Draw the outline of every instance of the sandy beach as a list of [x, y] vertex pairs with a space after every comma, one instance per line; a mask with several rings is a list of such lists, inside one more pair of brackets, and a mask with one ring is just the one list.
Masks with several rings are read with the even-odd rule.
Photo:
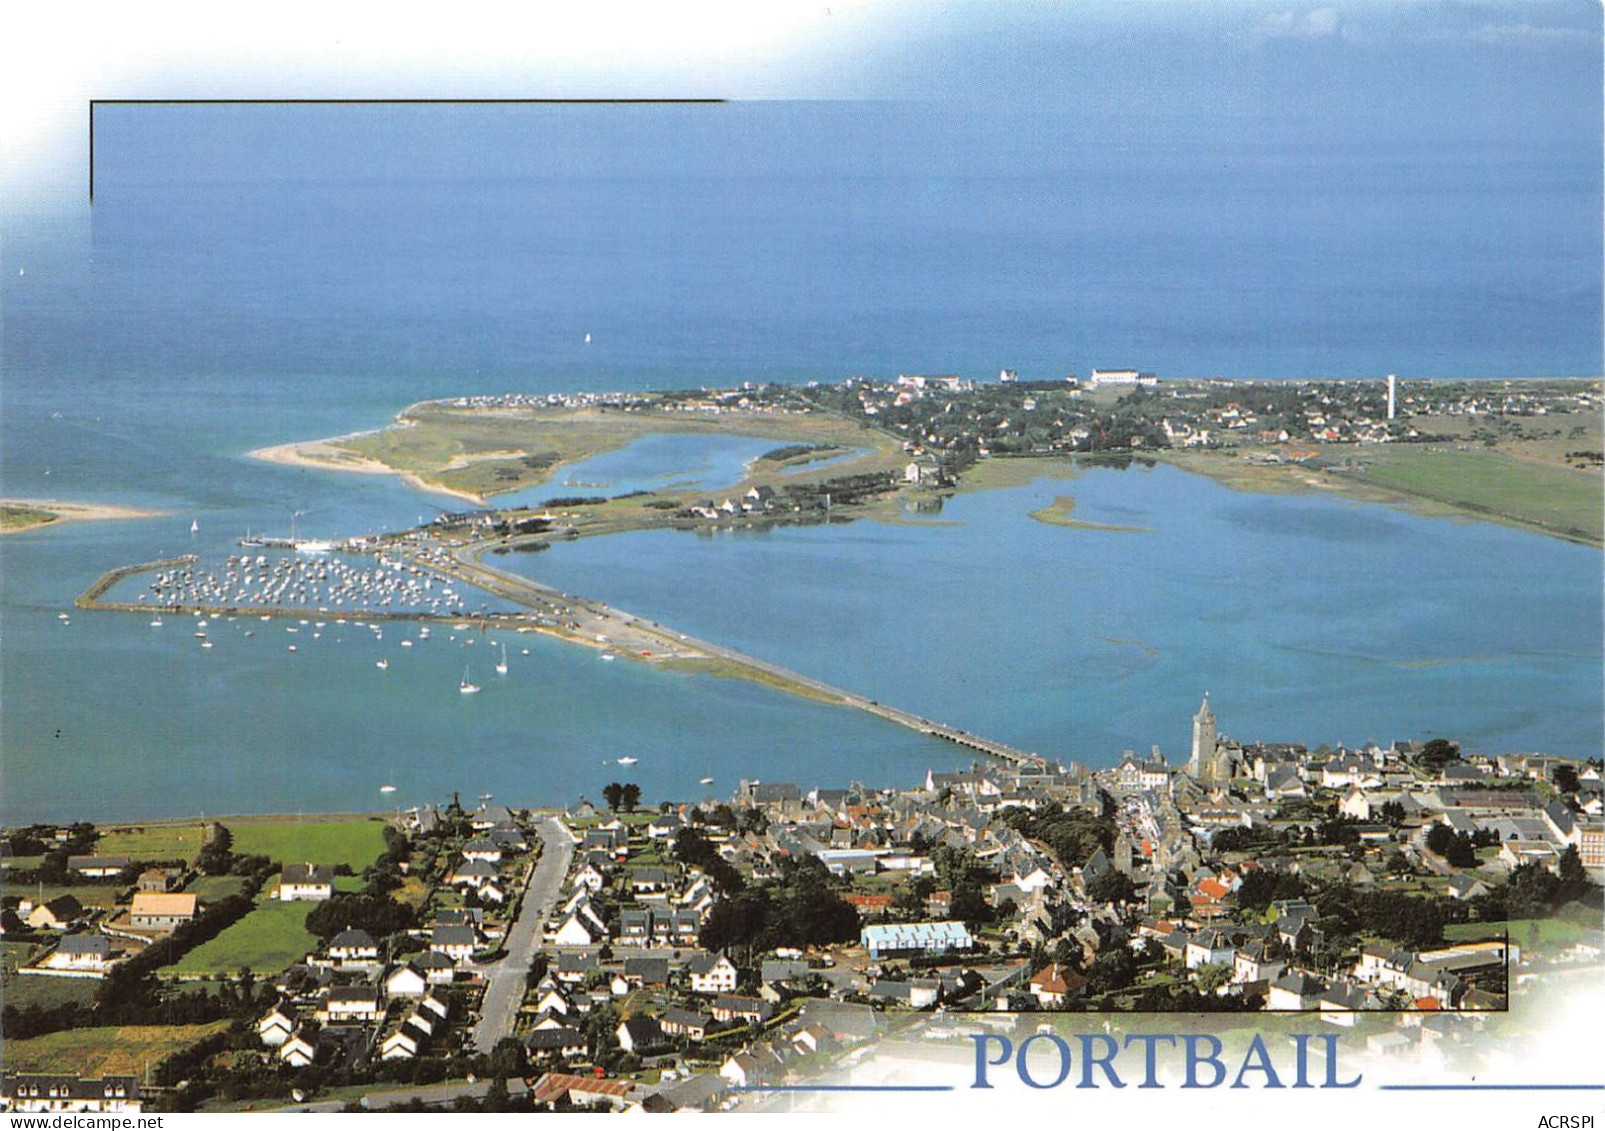
[[14, 525], [8, 523], [0, 527], [0, 534], [17, 533], [63, 522], [76, 522], [161, 517], [165, 512], [94, 503], [72, 502], [50, 499], [0, 498], [0, 508], [17, 508], [24, 511], [40, 512], [54, 516], [50, 521], [20, 521]]
[[400, 472], [379, 461], [356, 455], [336, 445], [364, 432], [351, 435], [321, 440], [297, 442], [258, 449], [246, 453], [247, 457], [281, 465], [373, 475], [398, 475], [407, 486], [423, 492], [452, 496], [480, 506], [486, 505], [484, 498], [478, 495], [427, 482], [414, 472]]

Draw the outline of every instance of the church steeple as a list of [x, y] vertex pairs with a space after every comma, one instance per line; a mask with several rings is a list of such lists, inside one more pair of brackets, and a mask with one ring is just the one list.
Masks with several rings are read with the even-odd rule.
[[1208, 693], [1206, 690], [1200, 709], [1193, 719], [1191, 753], [1188, 766], [1189, 772], [1194, 779], [1200, 781], [1208, 780], [1215, 773], [1216, 752], [1218, 741], [1216, 719], [1211, 710]]

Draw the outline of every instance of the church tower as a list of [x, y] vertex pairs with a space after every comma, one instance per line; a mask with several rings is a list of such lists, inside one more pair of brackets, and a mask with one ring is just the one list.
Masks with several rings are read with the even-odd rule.
[[1216, 767], [1217, 734], [1216, 719], [1210, 708], [1208, 693], [1206, 692], [1199, 711], [1193, 718], [1191, 754], [1188, 766], [1189, 774], [1197, 781], [1209, 780], [1214, 774]]

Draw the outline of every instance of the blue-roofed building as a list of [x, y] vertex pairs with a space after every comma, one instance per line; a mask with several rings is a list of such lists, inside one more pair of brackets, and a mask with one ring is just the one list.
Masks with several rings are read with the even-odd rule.
[[877, 924], [864, 927], [861, 933], [861, 940], [872, 959], [924, 954], [938, 954], [972, 947], [974, 940], [963, 922], [945, 921], [936, 922]]

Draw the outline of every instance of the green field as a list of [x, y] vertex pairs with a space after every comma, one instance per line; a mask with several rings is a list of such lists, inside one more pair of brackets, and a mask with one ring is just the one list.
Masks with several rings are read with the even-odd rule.
[[202, 844], [201, 827], [197, 822], [175, 824], [135, 826], [117, 826], [103, 830], [94, 850], [98, 855], [123, 855], [137, 861], [181, 860], [192, 861], [198, 853]]
[[1599, 544], [1605, 531], [1605, 482], [1596, 474], [1506, 456], [1495, 452], [1416, 445], [1398, 445], [1365, 450], [1357, 455], [1364, 468], [1341, 476], [1443, 503], [1487, 517], [1537, 526], [1551, 533]]
[[198, 876], [186, 886], [185, 891], [195, 893], [203, 905], [214, 903], [240, 892], [245, 882], [243, 877], [224, 875], [218, 876]]
[[1498, 922], [1454, 924], [1446, 926], [1443, 933], [1446, 940], [1456, 941], [1498, 938], [1507, 930], [1510, 941], [1517, 946], [1528, 947], [1534, 945], [1534, 928], [1537, 928], [1537, 941], [1540, 946], [1569, 946], [1582, 937], [1584, 930], [1579, 924], [1559, 919], [1522, 919], [1504, 923]]
[[93, 1002], [100, 984], [99, 980], [29, 975], [6, 977], [1, 993], [5, 1006], [22, 1010], [32, 1007], [47, 1009], [69, 1004], [88, 1005]]
[[115, 884], [100, 884], [54, 885], [46, 884], [41, 887], [37, 885], [9, 890], [8, 894], [24, 894], [38, 902], [47, 901], [69, 894], [75, 896], [84, 907], [110, 908], [115, 906], [117, 895], [125, 889]]
[[1270, 465], [1219, 452], [1158, 452], [1159, 458], [1185, 470], [1206, 475], [1230, 489], [1263, 493], [1301, 493], [1324, 489], [1362, 501], [1383, 503], [1434, 517], [1476, 518], [1526, 527], [1571, 540], [1600, 546], [1605, 540], [1605, 480], [1598, 474], [1482, 448], [1418, 444], [1310, 446], [1335, 465], [1329, 469], [1297, 463]]
[[624, 446], [644, 435], [662, 433], [719, 433], [766, 437], [792, 445], [810, 445], [833, 454], [852, 449], [868, 449], [863, 456], [818, 471], [801, 470], [790, 481], [900, 467], [904, 458], [899, 445], [880, 432], [826, 413], [729, 413], [716, 416], [695, 413], [639, 411], [627, 413], [597, 408], [463, 410], [439, 404], [418, 404], [403, 411], [399, 423], [379, 431], [328, 441], [322, 457], [329, 460], [328, 448], [337, 452], [330, 466], [340, 466], [339, 454], [379, 462], [396, 471], [418, 475], [428, 482], [477, 495], [509, 491], [547, 481], [557, 467]]
[[317, 939], [304, 928], [306, 916], [315, 904], [307, 902], [283, 902], [265, 899], [251, 912], [217, 936], [186, 954], [174, 968], [180, 974], [231, 974], [245, 967], [258, 974], [278, 973], [301, 959], [316, 947]]
[[280, 863], [315, 863], [333, 865], [344, 864], [359, 872], [375, 861], [384, 852], [383, 821], [379, 819], [342, 817], [258, 822], [230, 821], [225, 823], [233, 837], [233, 852], [245, 855], [264, 855]]
[[107, 1073], [141, 1076], [164, 1058], [228, 1027], [227, 1020], [204, 1025], [106, 1027], [69, 1030], [24, 1040], [8, 1040], [5, 1046], [7, 1070], [52, 1073], [74, 1073], [95, 1078]]
[[25, 963], [30, 955], [36, 948], [35, 944], [22, 942], [6, 941], [0, 943], [0, 971], [9, 976], [18, 968]]

